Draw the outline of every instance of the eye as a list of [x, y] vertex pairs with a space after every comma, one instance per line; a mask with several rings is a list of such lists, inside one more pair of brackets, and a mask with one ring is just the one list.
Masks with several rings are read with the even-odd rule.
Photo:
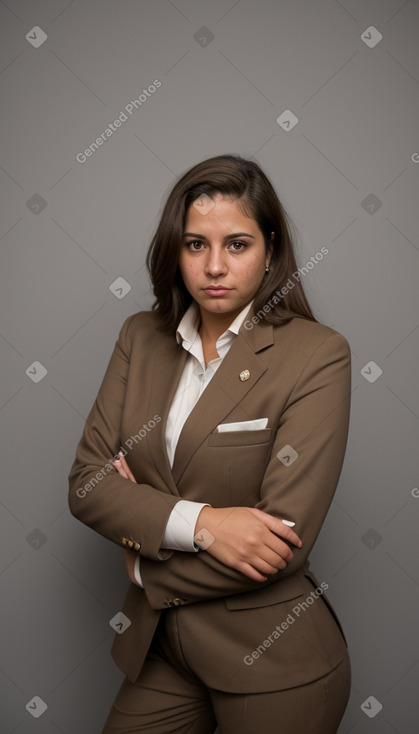
[[247, 243], [238, 241], [233, 241], [235, 242], [231, 242], [230, 245], [238, 245], [241, 249], [238, 249], [234, 248], [233, 252], [240, 252], [242, 251], [242, 248], [246, 248], [247, 247]]
[[[184, 244], [190, 251], [195, 252], [199, 252], [206, 244], [199, 240], [192, 240], [194, 241], [189, 241]], [[228, 247], [231, 247], [233, 251], [238, 253], [243, 251], [243, 249], [247, 248], [248, 244], [244, 242], [238, 241], [233, 241], [229, 243]]]
[[194, 246], [196, 245], [200, 245], [204, 244], [202, 242], [198, 240], [193, 240], [195, 241], [190, 241], [185, 243], [186, 247], [192, 251], [199, 251], [200, 247], [199, 249]]

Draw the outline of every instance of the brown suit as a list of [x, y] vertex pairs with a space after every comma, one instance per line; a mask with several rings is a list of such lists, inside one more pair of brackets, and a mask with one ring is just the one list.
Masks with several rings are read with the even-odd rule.
[[[186, 642], [185, 656], [194, 660], [195, 671], [206, 685], [232, 693], [275, 691], [305, 684], [331, 672], [347, 654], [346, 644], [337, 619], [322, 589], [313, 594], [319, 583], [309, 571], [307, 557], [317, 537], [333, 497], [341, 470], [347, 441], [351, 389], [350, 348], [345, 338], [329, 327], [296, 317], [282, 327], [258, 324], [246, 329], [253, 312], [253, 306], [233, 345], [185, 423], [179, 439], [172, 469], [166, 453], [164, 433], [167, 415], [188, 354], [180, 344], [157, 330], [154, 312], [137, 313], [125, 320], [97, 397], [88, 418], [70, 475], [69, 504], [74, 516], [120, 546], [139, 550], [144, 589], [131, 584], [122, 610], [132, 623], [124, 633], [115, 637], [112, 653], [118, 666], [132, 682], [138, 677], [162, 610], [176, 607]], [[210, 503], [213, 507], [254, 506], [275, 516], [295, 521], [295, 530], [304, 543], [302, 549], [293, 548], [293, 562], [261, 584], [217, 561], [205, 551], [191, 553], [159, 549], [170, 512], [180, 498]], [[267, 429], [217, 433], [218, 423], [242, 421], [268, 417]], [[126, 458], [138, 485], [124, 479], [108, 465], [121, 446], [129, 451]], [[283, 447], [291, 447], [299, 456], [291, 462], [288, 448], [276, 458]], [[250, 371], [250, 379], [240, 380], [242, 370]]]

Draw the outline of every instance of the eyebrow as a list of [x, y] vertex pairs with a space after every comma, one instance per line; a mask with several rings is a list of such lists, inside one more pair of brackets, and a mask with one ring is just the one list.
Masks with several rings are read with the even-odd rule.
[[[222, 239], [227, 240], [233, 238], [239, 237], [243, 237], [244, 236], [254, 239], [256, 238], [252, 235], [244, 232], [238, 232], [240, 233], [229, 234], [231, 235], [227, 235]], [[203, 234], [188, 232], [183, 233], [183, 237], [191, 236], [206, 240], [207, 239]]]

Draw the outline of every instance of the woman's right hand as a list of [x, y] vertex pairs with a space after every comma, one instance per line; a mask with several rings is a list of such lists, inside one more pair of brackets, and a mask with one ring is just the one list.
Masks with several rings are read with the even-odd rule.
[[204, 506], [199, 514], [195, 529], [195, 543], [202, 541], [206, 551], [216, 559], [256, 581], [266, 581], [268, 576], [283, 570], [294, 556], [288, 544], [289, 543], [301, 548], [302, 542], [296, 533], [281, 520], [256, 508], [238, 507], [216, 508]]

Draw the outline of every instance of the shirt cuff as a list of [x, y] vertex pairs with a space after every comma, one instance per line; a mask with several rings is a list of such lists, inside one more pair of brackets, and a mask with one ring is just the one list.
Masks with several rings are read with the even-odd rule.
[[134, 566], [134, 574], [137, 584], [144, 589], [141, 576], [139, 568], [140, 568], [140, 556], [138, 553], [137, 555]]
[[160, 548], [177, 550], [189, 552], [196, 552], [200, 549], [194, 542], [195, 528], [198, 516], [201, 510], [205, 506], [212, 506], [208, 503], [201, 503], [193, 501], [183, 500], [179, 500], [173, 508], [169, 517]]

